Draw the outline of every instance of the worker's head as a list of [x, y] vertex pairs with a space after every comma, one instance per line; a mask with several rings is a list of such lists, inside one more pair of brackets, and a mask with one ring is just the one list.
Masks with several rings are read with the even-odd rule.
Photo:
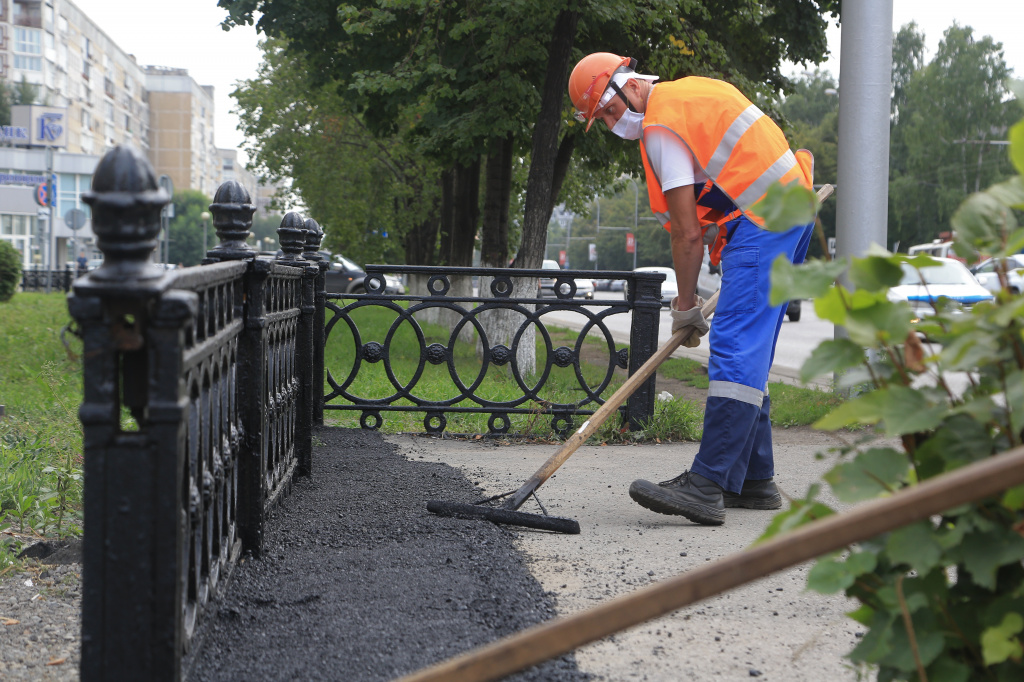
[[[575, 66], [569, 80], [569, 95], [576, 109], [575, 117], [578, 121], [587, 123], [587, 132], [594, 120], [602, 120], [608, 128], [626, 139], [635, 139], [639, 137], [642, 113], [646, 107], [646, 95], [649, 82], [656, 80], [657, 76], [638, 74], [634, 71], [636, 64], [635, 60], [610, 53], [594, 53], [584, 58]], [[619, 121], [622, 131], [614, 130]], [[627, 112], [626, 120], [622, 119]]]

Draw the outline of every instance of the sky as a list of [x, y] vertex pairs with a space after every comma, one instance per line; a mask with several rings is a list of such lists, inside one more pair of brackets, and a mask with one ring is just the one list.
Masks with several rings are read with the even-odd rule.
[[[134, 54], [141, 65], [156, 65], [185, 68], [200, 85], [213, 85], [215, 89], [215, 141], [218, 146], [228, 148], [241, 147], [244, 136], [237, 130], [238, 117], [230, 113], [233, 105], [230, 95], [236, 81], [254, 77], [261, 57], [257, 44], [259, 37], [253, 27], [238, 27], [226, 33], [219, 26], [226, 13], [211, 0], [71, 0], [127, 53]], [[990, 35], [1003, 45], [1005, 59], [1018, 78], [1024, 78], [1024, 40], [1020, 37], [1024, 23], [1024, 2], [1017, 0], [893, 0], [893, 30], [913, 20], [924, 33], [929, 59], [933, 56], [944, 31], [954, 22], [974, 28], [976, 36]], [[840, 28], [830, 27], [828, 35], [831, 58], [820, 67], [838, 77], [841, 36]]]

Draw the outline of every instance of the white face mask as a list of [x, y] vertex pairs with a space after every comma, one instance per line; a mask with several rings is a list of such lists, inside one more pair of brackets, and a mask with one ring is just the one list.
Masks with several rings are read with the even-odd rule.
[[642, 135], [644, 114], [640, 112], [634, 112], [627, 109], [612, 128], [611, 132], [623, 139], [630, 140], [634, 140], [639, 139]]

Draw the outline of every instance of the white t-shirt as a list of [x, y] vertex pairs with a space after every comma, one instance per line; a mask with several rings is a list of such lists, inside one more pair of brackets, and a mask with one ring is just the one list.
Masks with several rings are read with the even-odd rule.
[[657, 126], [652, 126], [644, 130], [644, 142], [649, 163], [660, 181], [662, 192], [681, 186], [705, 183], [708, 179], [706, 175], [694, 161], [690, 151], [678, 136], [667, 129]]

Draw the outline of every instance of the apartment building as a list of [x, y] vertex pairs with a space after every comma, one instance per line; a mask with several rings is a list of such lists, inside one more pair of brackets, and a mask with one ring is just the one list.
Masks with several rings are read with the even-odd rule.
[[183, 69], [147, 65], [145, 69], [145, 84], [148, 92], [150, 115], [150, 137], [149, 158], [157, 170], [170, 176], [176, 188], [191, 188], [212, 196], [221, 182], [221, 157], [214, 141], [214, 87], [200, 85]]
[[[0, 79], [9, 85], [30, 84], [36, 88], [34, 106], [16, 107], [9, 125], [0, 127], [0, 238], [11, 242], [22, 253], [24, 265], [62, 267], [84, 249], [88, 257], [94, 255], [95, 238], [89, 221], [74, 231], [63, 218], [75, 208], [89, 216], [89, 208], [80, 198], [91, 186], [92, 172], [104, 152], [118, 144], [131, 144], [147, 154], [158, 175], [169, 174], [176, 189], [195, 189], [212, 196], [221, 181], [222, 158], [214, 143], [213, 86], [201, 86], [183, 69], [139, 65], [134, 57], [115, 43], [70, 0], [0, 0]], [[39, 188], [50, 182], [57, 200], [51, 221]]]

